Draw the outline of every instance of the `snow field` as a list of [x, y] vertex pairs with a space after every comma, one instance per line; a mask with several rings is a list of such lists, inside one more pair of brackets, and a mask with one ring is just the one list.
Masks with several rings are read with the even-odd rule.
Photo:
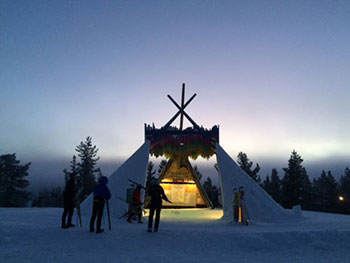
[[[88, 227], [89, 217], [83, 217], [83, 228], [78, 227], [67, 229], [60, 229], [60, 222], [63, 209], [51, 208], [0, 208], [0, 262], [101, 262], [105, 263], [110, 262], [343, 262], [350, 262], [350, 216], [310, 212], [303, 212], [303, 219], [292, 223], [268, 224], [253, 224], [248, 227], [215, 219], [223, 211], [207, 209], [185, 210], [162, 210], [162, 215], [159, 233], [147, 233], [147, 217], [142, 224], [134, 223], [130, 224], [123, 220], [112, 218], [112, 231], [108, 231], [108, 225], [105, 218], [105, 233], [100, 234], [90, 233]], [[76, 223], [76, 214], [73, 221]]]

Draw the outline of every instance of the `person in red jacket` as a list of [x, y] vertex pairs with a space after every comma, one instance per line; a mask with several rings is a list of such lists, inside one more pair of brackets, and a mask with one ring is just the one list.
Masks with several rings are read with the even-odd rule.
[[141, 199], [141, 187], [142, 186], [138, 185], [135, 190], [133, 194], [131, 208], [128, 215], [127, 222], [132, 223], [131, 219], [134, 215], [138, 215], [138, 223], [143, 223], [142, 220], [142, 209], [141, 204], [142, 206]]

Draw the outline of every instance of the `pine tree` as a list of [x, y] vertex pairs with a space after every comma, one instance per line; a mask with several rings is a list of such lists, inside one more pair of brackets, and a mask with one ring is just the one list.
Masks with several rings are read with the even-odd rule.
[[282, 181], [282, 187], [283, 199], [282, 203], [285, 208], [291, 208], [296, 205], [300, 204], [303, 209], [309, 209], [311, 206], [311, 184], [305, 168], [301, 165], [303, 161], [300, 155], [299, 156], [295, 150], [293, 150], [288, 163], [288, 168], [283, 168], [285, 175]]
[[269, 175], [267, 175], [265, 179], [262, 183], [261, 185], [265, 191], [271, 195], [270, 190], [270, 186], [271, 184]]
[[72, 161], [70, 161], [70, 171], [67, 171], [67, 169], [64, 169], [63, 172], [65, 177], [65, 181], [66, 183], [69, 179], [69, 175], [72, 173], [78, 174], [78, 168], [76, 158], [75, 154], [74, 156], [73, 154]]
[[271, 178], [269, 191], [270, 191], [269, 193], [276, 202], [281, 203], [281, 194], [282, 196], [281, 190], [282, 192], [281, 185], [281, 181], [278, 175], [277, 169], [273, 168], [271, 174]]
[[339, 184], [339, 191], [340, 195], [345, 199], [341, 202], [340, 207], [340, 211], [343, 213], [350, 214], [350, 169], [347, 167], [344, 172], [344, 175], [341, 176]]
[[80, 143], [75, 149], [78, 154], [79, 159], [80, 157], [80, 162], [76, 164], [77, 166], [77, 171], [79, 175], [77, 181], [78, 179], [78, 188], [81, 189], [81, 200], [88, 196], [93, 190], [96, 183], [96, 174], [101, 170], [95, 167], [99, 158], [97, 155], [98, 150], [97, 146], [92, 144], [92, 139], [89, 135], [85, 141]]
[[249, 160], [249, 159], [245, 153], [241, 152], [240, 151], [237, 157], [237, 161], [240, 167], [255, 181], [260, 184], [261, 180], [260, 176], [258, 176], [258, 172], [260, 171], [260, 167], [258, 163], [257, 162], [256, 166], [252, 171], [253, 162]]
[[313, 209], [318, 211], [329, 212], [336, 212], [337, 208], [338, 185], [335, 179], [332, 175], [331, 170], [327, 173], [323, 170], [319, 178], [313, 180], [313, 190], [314, 202]]
[[206, 181], [204, 181], [203, 186], [204, 189], [207, 194], [208, 197], [211, 201], [214, 207], [218, 207], [220, 206], [219, 197], [220, 192], [217, 186], [213, 185], [211, 180], [210, 177], [207, 177]]
[[21, 207], [26, 206], [30, 198], [30, 194], [24, 190], [29, 186], [29, 181], [25, 179], [28, 175], [28, 170], [31, 163], [28, 163], [24, 165], [20, 165], [20, 161], [16, 159], [16, 154], [6, 154], [0, 156], [0, 207]]

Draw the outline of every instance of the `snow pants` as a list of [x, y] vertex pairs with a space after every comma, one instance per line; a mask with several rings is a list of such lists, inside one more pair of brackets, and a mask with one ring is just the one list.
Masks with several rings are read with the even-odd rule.
[[65, 225], [66, 225], [66, 220], [68, 214], [68, 219], [67, 224], [71, 224], [72, 223], [72, 219], [74, 211], [74, 204], [73, 200], [64, 200], [64, 211], [62, 215], [62, 226]]
[[158, 230], [160, 218], [161, 207], [157, 206], [152, 206], [151, 204], [149, 213], [148, 228], [149, 230], [152, 229], [153, 222], [154, 212], [156, 212], [155, 221], [154, 229], [157, 230]]
[[90, 230], [94, 231], [94, 227], [96, 218], [97, 216], [96, 229], [97, 231], [101, 229], [101, 224], [103, 213], [105, 202], [106, 201], [102, 198], [98, 197], [94, 197], [93, 202], [93, 207], [92, 216], [90, 222]]

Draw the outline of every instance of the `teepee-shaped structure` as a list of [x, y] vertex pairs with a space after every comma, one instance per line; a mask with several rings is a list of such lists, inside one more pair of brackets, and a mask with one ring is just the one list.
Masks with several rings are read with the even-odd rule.
[[[218, 141], [219, 137], [219, 129], [215, 125], [212, 130], [207, 130], [197, 125], [185, 111], [185, 109], [197, 94], [194, 94], [185, 104], [185, 84], [182, 85], [182, 93], [181, 106], [177, 104], [173, 98], [169, 95], [168, 96], [178, 109], [178, 111], [161, 129], [145, 125], [145, 138], [151, 141], [151, 155], [155, 155], [156, 157], [166, 155], [169, 159], [167, 164], [162, 171], [158, 179], [164, 189], [166, 194], [173, 204], [163, 202], [163, 207], [212, 207], [211, 201], [204, 190], [197, 175], [190, 162], [189, 157], [195, 158], [200, 155], [204, 157], [209, 157], [214, 154], [214, 146], [213, 141]], [[184, 130], [183, 125], [184, 115], [193, 126]], [[180, 128], [170, 126], [179, 115], [180, 117]]]
[[[170, 159], [161, 173], [159, 179], [167, 195], [172, 202], [172, 207], [211, 207], [211, 203], [189, 161], [189, 157], [195, 159], [199, 156], [207, 158], [215, 154], [217, 158], [216, 167], [218, 171], [223, 209], [223, 220], [232, 221], [233, 217], [233, 189], [243, 186], [245, 190], [245, 202], [251, 222], [281, 222], [295, 219], [296, 215], [284, 209], [271, 198], [255, 181], [250, 178], [222, 148], [219, 144], [219, 126], [214, 126], [209, 130], [197, 125], [184, 110], [197, 94], [195, 94], [184, 104], [184, 97], [185, 87], [183, 83], [181, 107], [168, 94], [169, 98], [179, 110], [169, 121], [166, 125], [159, 129], [145, 124], [145, 141], [143, 145], [109, 177], [109, 187], [112, 193], [110, 203], [112, 219], [116, 221], [123, 216], [129, 207], [125, 200], [126, 190], [130, 184], [130, 179], [144, 185], [146, 181], [146, 171], [150, 153], [156, 157], [165, 155]], [[92, 202], [92, 194], [82, 203], [82, 214], [91, 214]], [[187, 118], [193, 126], [183, 130], [183, 115]], [[180, 115], [180, 128], [169, 126]]]

